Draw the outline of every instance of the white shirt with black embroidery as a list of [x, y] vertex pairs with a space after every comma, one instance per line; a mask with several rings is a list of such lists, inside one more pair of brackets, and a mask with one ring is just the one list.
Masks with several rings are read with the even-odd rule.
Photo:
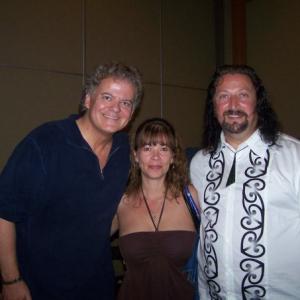
[[[222, 132], [220, 146], [214, 155], [204, 153], [200, 151], [195, 155], [191, 163], [191, 176], [192, 182], [198, 191], [202, 210], [201, 244], [199, 250], [199, 287], [201, 299], [264, 299], [279, 300], [300, 299], [300, 141], [284, 134], [280, 135], [276, 145], [269, 146], [262, 140], [258, 130], [236, 150], [226, 143]], [[235, 182], [226, 185], [234, 157], [236, 155], [235, 170]]]

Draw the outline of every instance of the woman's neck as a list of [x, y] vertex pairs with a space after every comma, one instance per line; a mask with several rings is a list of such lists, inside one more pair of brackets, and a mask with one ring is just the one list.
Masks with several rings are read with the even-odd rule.
[[143, 192], [147, 198], [152, 199], [160, 198], [165, 194], [166, 190], [165, 180], [164, 179], [160, 180], [155, 180], [147, 179], [143, 178], [142, 183], [142, 188]]

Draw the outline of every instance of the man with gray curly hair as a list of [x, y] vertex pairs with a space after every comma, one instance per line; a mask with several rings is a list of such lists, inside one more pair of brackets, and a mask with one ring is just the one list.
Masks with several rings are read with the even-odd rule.
[[110, 63], [98, 67], [93, 75], [89, 77], [84, 88], [78, 115], [73, 115], [66, 119], [47, 123], [35, 129], [17, 146], [0, 176], [0, 266], [4, 299], [41, 300], [94, 300], [114, 298], [114, 278], [110, 250], [110, 232], [111, 222], [126, 184], [129, 168], [129, 146], [127, 134], [120, 131], [127, 126], [142, 98], [142, 90], [141, 75], [136, 68], [119, 63]]

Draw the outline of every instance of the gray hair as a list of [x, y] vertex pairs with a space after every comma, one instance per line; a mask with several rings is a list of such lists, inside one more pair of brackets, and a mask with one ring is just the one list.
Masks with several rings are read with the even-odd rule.
[[99, 65], [92, 75], [88, 77], [85, 83], [83, 90], [82, 95], [79, 106], [79, 114], [83, 115], [87, 109], [86, 110], [85, 103], [85, 99], [87, 95], [91, 95], [100, 84], [102, 80], [110, 77], [123, 80], [126, 80], [132, 84], [135, 88], [135, 95], [133, 105], [134, 110], [140, 104], [143, 94], [142, 78], [141, 74], [137, 68], [132, 66], [128, 66], [122, 63], [118, 62], [112, 62], [107, 64]]

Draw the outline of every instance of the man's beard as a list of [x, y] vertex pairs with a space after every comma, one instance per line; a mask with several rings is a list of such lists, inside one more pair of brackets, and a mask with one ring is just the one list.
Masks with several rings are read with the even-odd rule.
[[[224, 132], [232, 133], [233, 134], [237, 134], [241, 133], [247, 129], [248, 127], [248, 116], [245, 112], [238, 110], [229, 110], [225, 112], [224, 113], [223, 115], [224, 119], [221, 125], [221, 126]], [[226, 122], [226, 117], [227, 115], [232, 116], [244, 117], [244, 121], [242, 123], [234, 122]]]

